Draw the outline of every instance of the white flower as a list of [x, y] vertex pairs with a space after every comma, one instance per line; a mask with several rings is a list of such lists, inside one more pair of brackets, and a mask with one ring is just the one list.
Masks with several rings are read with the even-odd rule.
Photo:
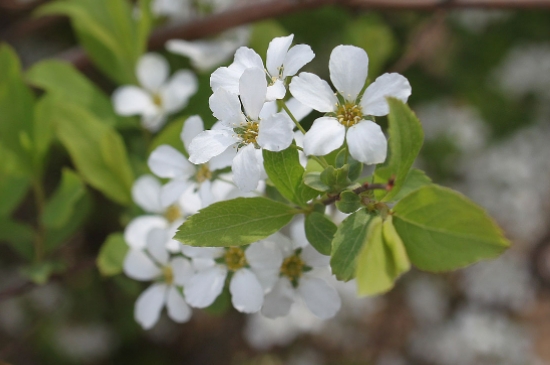
[[328, 268], [330, 257], [320, 254], [310, 245], [297, 244], [288, 240], [283, 235], [277, 235], [278, 246], [281, 250], [284, 258], [279, 269], [279, 278], [271, 290], [266, 296], [261, 311], [264, 316], [271, 318], [275, 318], [287, 315], [297, 298], [301, 298], [305, 304], [313, 314], [322, 319], [332, 318], [339, 311], [341, 304], [341, 300], [336, 290], [321, 278], [324, 270]]
[[240, 27], [223, 33], [219, 36], [209, 40], [188, 41], [176, 39], [170, 40], [165, 44], [168, 51], [185, 56], [189, 58], [193, 67], [201, 71], [207, 71], [223, 63], [227, 60], [235, 53], [236, 49], [248, 43], [251, 30], [247, 27]]
[[[149, 167], [153, 173], [162, 178], [172, 179], [161, 188], [160, 199], [162, 205], [167, 206], [176, 202], [187, 189], [197, 192], [200, 197], [203, 208], [216, 201], [222, 198], [219, 194], [215, 195], [215, 191], [226, 190], [228, 189], [220, 189], [219, 184], [228, 184], [216, 179], [217, 175], [214, 171], [230, 166], [233, 158], [236, 153], [236, 149], [228, 149], [223, 153], [213, 158], [207, 163], [199, 165], [192, 165], [185, 156], [174, 148], [168, 145], [161, 145], [152, 152], [148, 160]], [[187, 151], [189, 149], [192, 139], [205, 130], [202, 119], [198, 116], [192, 116], [185, 121], [180, 137]]]
[[146, 246], [143, 250], [131, 248], [125, 257], [123, 269], [126, 275], [136, 280], [145, 281], [157, 280], [156, 282], [143, 292], [137, 299], [134, 313], [136, 321], [145, 329], [151, 329], [158, 320], [162, 308], [166, 305], [169, 317], [180, 323], [188, 321], [192, 314], [191, 310], [177, 288], [185, 285], [193, 275], [193, 271], [190, 261], [180, 256], [170, 259], [170, 255], [164, 244], [167, 238], [165, 230], [154, 229], [146, 237]]
[[281, 265], [282, 259], [280, 251], [273, 240], [267, 239], [252, 244], [246, 249], [239, 247], [205, 249], [183, 246], [181, 250], [195, 261], [199, 271], [189, 280], [184, 289], [185, 296], [189, 304], [194, 307], [200, 308], [209, 307], [221, 293], [225, 284], [226, 278], [231, 271], [232, 274], [229, 285], [233, 305], [239, 312], [252, 313], [259, 311], [264, 301], [264, 294], [273, 284], [277, 277], [278, 269]]
[[365, 84], [368, 70], [368, 56], [363, 49], [352, 46], [340, 45], [333, 50], [330, 57], [329, 67], [331, 80], [338, 92], [338, 96], [334, 94], [328, 83], [313, 74], [304, 72], [293, 78], [289, 87], [292, 95], [302, 103], [328, 115], [315, 120], [312, 126], [304, 138], [304, 150], [307, 155], [325, 155], [338, 148], [346, 141], [350, 153], [353, 158], [366, 164], [375, 164], [383, 162], [386, 158], [387, 146], [387, 141], [380, 127], [366, 117], [371, 116], [383, 116], [389, 114], [389, 107], [386, 98], [391, 96], [406, 102], [411, 93], [411, 88], [407, 79], [401, 75], [394, 73], [381, 75], [371, 84], [366, 89], [362, 96], [359, 96]]
[[151, 9], [152, 13], [158, 17], [163, 16], [173, 19], [178, 19], [183, 20], [191, 17], [193, 13], [192, 5], [191, 1], [187, 0], [153, 0], [151, 3]]
[[235, 54], [234, 61], [230, 66], [217, 69], [211, 76], [210, 84], [214, 93], [218, 88], [223, 88], [234, 93], [239, 94], [239, 80], [246, 68], [257, 67], [265, 70], [270, 82], [266, 96], [266, 100], [271, 101], [284, 98], [286, 92], [285, 79], [295, 75], [301, 68], [312, 60], [315, 56], [309, 45], [300, 44], [290, 48], [293, 38], [293, 34], [286, 37], [279, 37], [275, 38], [270, 42], [267, 53], [265, 69], [262, 59], [256, 52], [251, 49], [246, 47], [242, 47], [237, 50]]
[[175, 113], [186, 106], [190, 97], [197, 92], [198, 82], [195, 75], [190, 71], [186, 70], [178, 71], [168, 80], [169, 66], [166, 60], [158, 54], [149, 53], [142, 56], [138, 62], [136, 69], [137, 78], [141, 86], [129, 85], [119, 87], [113, 94], [112, 98], [115, 110], [119, 114], [124, 116], [141, 115], [143, 127], [153, 132], [158, 131], [164, 124], [168, 115]]
[[[189, 147], [190, 161], [196, 164], [202, 164], [223, 153], [229, 148], [237, 148], [238, 151], [232, 162], [233, 180], [240, 189], [245, 192], [255, 190], [263, 173], [263, 164], [262, 149], [273, 151], [280, 151], [289, 147], [293, 139], [293, 123], [285, 113], [270, 114], [261, 112], [263, 107], [267, 90], [267, 83], [264, 72], [259, 68], [254, 68], [244, 70], [239, 82], [240, 100], [238, 95], [221, 88], [217, 89], [210, 98], [210, 107], [214, 115], [220, 122], [216, 128], [211, 130], [202, 132], [194, 138]], [[245, 114], [241, 111], [241, 101]]]
[[178, 228], [184, 221], [184, 213], [195, 213], [200, 207], [200, 202], [197, 196], [191, 192], [181, 197], [177, 203], [167, 206], [161, 204], [161, 192], [162, 187], [160, 183], [154, 176], [149, 175], [145, 175], [137, 179], [132, 188], [132, 195], [135, 203], [143, 209], [148, 214], [139, 216], [133, 219], [126, 227], [124, 233], [125, 240], [130, 247], [137, 249], [141, 249], [145, 248], [147, 235], [151, 230], [157, 228], [167, 230], [167, 235], [166, 248], [173, 252], [179, 251], [180, 243], [170, 238], [173, 237]]

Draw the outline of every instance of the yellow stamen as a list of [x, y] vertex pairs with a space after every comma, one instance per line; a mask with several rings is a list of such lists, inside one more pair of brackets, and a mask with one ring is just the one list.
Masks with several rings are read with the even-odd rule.
[[164, 217], [171, 223], [179, 219], [183, 216], [181, 209], [176, 205], [170, 205], [166, 210], [164, 214]]
[[164, 279], [166, 283], [166, 284], [170, 285], [173, 283], [174, 277], [173, 271], [171, 267], [170, 266], [166, 266], [162, 268]]
[[153, 101], [154, 104], [159, 107], [162, 107], [162, 103], [163, 104], [161, 96], [158, 94], [156, 93], [152, 95]]
[[197, 183], [201, 183], [207, 180], [211, 180], [212, 178], [212, 173], [209, 168], [208, 164], [203, 164], [202, 166], [201, 164], [195, 176]]
[[346, 127], [350, 127], [356, 124], [363, 119], [362, 107], [353, 103], [348, 102], [343, 105], [339, 105], [336, 112], [338, 121]]
[[225, 256], [225, 261], [228, 269], [232, 271], [236, 271], [246, 266], [247, 262], [244, 250], [238, 247], [231, 247], [226, 250]]
[[240, 136], [244, 143], [249, 144], [251, 143], [256, 144], [256, 140], [258, 136], [259, 130], [259, 123], [254, 121], [250, 121], [243, 127], [244, 131]]
[[293, 255], [288, 257], [284, 260], [280, 270], [281, 274], [287, 277], [292, 281], [293, 281], [301, 277], [302, 275], [305, 264], [298, 254]]

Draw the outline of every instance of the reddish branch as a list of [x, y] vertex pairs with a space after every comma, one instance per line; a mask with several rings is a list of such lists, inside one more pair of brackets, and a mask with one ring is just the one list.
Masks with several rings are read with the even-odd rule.
[[[382, 184], [378, 183], [371, 184], [367, 182], [352, 191], [354, 193], [358, 195], [364, 192], [371, 190], [385, 190], [389, 191], [392, 190], [395, 181], [394, 178], [390, 178], [386, 184]], [[328, 197], [328, 198], [322, 201], [323, 205], [327, 206], [336, 202], [340, 200], [340, 193]]]

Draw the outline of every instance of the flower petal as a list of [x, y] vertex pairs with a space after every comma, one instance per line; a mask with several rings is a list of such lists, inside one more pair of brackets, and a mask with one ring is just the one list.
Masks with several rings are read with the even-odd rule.
[[207, 162], [214, 157], [219, 155], [225, 151], [230, 146], [234, 145], [238, 140], [233, 135], [232, 131], [225, 129], [221, 129], [217, 130], [208, 130], [201, 133], [194, 138], [189, 147], [190, 161], [195, 164], [202, 164]]
[[222, 292], [227, 274], [227, 269], [218, 265], [198, 272], [189, 280], [189, 281], [184, 288], [184, 292], [186, 300], [191, 306], [199, 308], [205, 308], [212, 304], [215, 300]]
[[361, 101], [364, 115], [383, 116], [387, 115], [389, 112], [389, 107], [386, 98], [389, 97], [393, 97], [405, 102], [406, 102], [412, 91], [409, 81], [403, 76], [396, 73], [387, 73], [380, 76], [371, 84], [366, 89]]
[[245, 253], [246, 259], [251, 268], [260, 270], [264, 269], [268, 270], [275, 269], [279, 269], [283, 261], [283, 257], [281, 251], [276, 242], [272, 240], [266, 239], [253, 243], [246, 249]]
[[194, 273], [193, 267], [191, 263], [188, 259], [181, 257], [175, 257], [170, 261], [170, 265], [173, 271], [174, 279], [174, 284], [180, 286], [185, 286], [188, 281], [190, 280]]
[[182, 296], [174, 286], [171, 286], [168, 290], [167, 296], [167, 300], [166, 305], [168, 314], [171, 319], [178, 323], [183, 323], [188, 321], [191, 317], [192, 313], [191, 309]]
[[171, 114], [180, 110], [186, 106], [191, 96], [197, 92], [198, 88], [198, 80], [193, 72], [186, 70], [182, 70], [175, 73], [169, 81], [167, 85], [160, 90], [163, 108], [167, 114]]
[[[287, 102], [286, 100], [286, 104], [288, 108], [294, 117], [297, 121], [300, 121], [312, 112], [313, 110], [312, 108], [303, 104], [295, 98], [291, 97]], [[282, 111], [285, 113], [287, 112]]]
[[211, 74], [210, 81], [210, 85], [213, 92], [216, 92], [219, 88], [224, 89], [231, 93], [238, 95], [239, 91], [239, 79], [242, 74], [242, 69], [229, 66], [231, 67], [221, 67], [217, 69]]
[[190, 177], [195, 173], [195, 166], [192, 165], [183, 154], [171, 146], [167, 145], [162, 145], [153, 150], [148, 160], [148, 165], [152, 172], [156, 175], [163, 178]]
[[269, 73], [272, 77], [279, 77], [279, 68], [282, 66], [288, 51], [292, 43], [294, 35], [292, 34], [285, 37], [277, 37], [272, 40], [269, 44], [267, 51], [266, 60], [266, 68]]
[[371, 121], [365, 120], [349, 128], [347, 135], [347, 141], [350, 153], [353, 158], [365, 164], [377, 164], [385, 161], [387, 152], [387, 140], [379, 125]]
[[257, 143], [266, 150], [273, 151], [280, 151], [289, 147], [293, 140], [294, 136], [293, 130], [294, 124], [286, 113], [278, 113], [260, 121], [259, 132], [257, 139]]
[[247, 116], [253, 120], [258, 120], [260, 112], [264, 104], [267, 91], [267, 83], [265, 74], [262, 68], [253, 67], [245, 70], [239, 81], [239, 89], [241, 101]]
[[233, 160], [237, 153], [237, 149], [230, 146], [225, 151], [218, 155], [212, 158], [208, 163], [209, 169], [212, 171], [225, 168], [231, 165]]
[[335, 289], [327, 284], [325, 281], [319, 278], [311, 277], [304, 275], [301, 279], [297, 290], [307, 306], [313, 314], [322, 319], [327, 319], [331, 318], [339, 311], [341, 304], [341, 298]]
[[212, 192], [212, 185], [210, 181], [211, 180], [206, 180], [199, 184], [199, 186], [198, 193], [200, 197], [201, 203], [201, 208], [204, 208], [208, 206], [214, 202], [214, 196]]
[[286, 93], [286, 88], [282, 80], [276, 80], [274, 84], [268, 87], [267, 86], [267, 90], [265, 100], [269, 102], [277, 100], [282, 99], [285, 97]]
[[304, 152], [308, 155], [317, 155], [315, 156], [325, 155], [342, 146], [346, 134], [345, 127], [332, 117], [322, 117], [317, 119], [316, 119], [311, 127], [304, 136]]
[[261, 177], [261, 173], [257, 159], [254, 144], [250, 144], [240, 149], [233, 160], [232, 166], [233, 176], [233, 180], [239, 189], [244, 192], [255, 190]]
[[292, 241], [292, 245], [293, 249], [303, 248], [310, 245], [307, 239], [305, 231], [305, 219], [303, 215], [296, 215], [293, 219], [289, 225], [289, 231], [290, 237]]
[[241, 111], [241, 103], [237, 94], [232, 93], [222, 88], [215, 90], [209, 101], [209, 105], [214, 115], [218, 120], [223, 121], [227, 126], [236, 127], [245, 122], [244, 116]]
[[299, 44], [291, 48], [286, 55], [283, 64], [283, 78], [290, 76], [294, 76], [299, 70], [313, 59], [315, 55], [310, 46], [303, 44]]
[[229, 289], [232, 296], [232, 303], [235, 309], [244, 313], [252, 313], [257, 312], [260, 310], [263, 303], [264, 295], [264, 291], [260, 283], [252, 271], [248, 269], [244, 268], [235, 272], [230, 282]]
[[150, 258], [143, 250], [130, 249], [125, 257], [123, 264], [123, 270], [126, 275], [131, 278], [136, 280], [143, 281], [149, 281], [155, 279], [161, 275], [161, 270]]
[[187, 152], [192, 140], [199, 134], [204, 131], [204, 124], [202, 118], [198, 115], [194, 115], [188, 118], [187, 118], [183, 126], [180, 137]]
[[146, 330], [150, 329], [155, 325], [159, 318], [166, 299], [167, 286], [164, 284], [154, 284], [146, 289], [137, 299], [134, 310], [134, 316], [136, 321]]
[[309, 244], [304, 247], [301, 253], [301, 257], [308, 266], [313, 267], [328, 267], [330, 263], [330, 256], [327, 256], [320, 253], [314, 248]]
[[328, 83], [317, 76], [317, 75], [305, 72], [301, 72], [299, 76], [293, 77], [289, 87], [291, 94], [303, 104], [321, 112], [331, 112], [335, 110], [338, 101]]
[[223, 256], [225, 251], [223, 248], [209, 247], [197, 247], [185, 245], [182, 245], [181, 249], [182, 253], [188, 257], [192, 258], [209, 259], [215, 259]]
[[[259, 115], [260, 119], [265, 119], [278, 112], [277, 102], [275, 101], [271, 101], [264, 103]], [[269, 86], [268, 89], [269, 91]]]
[[169, 65], [165, 58], [156, 53], [147, 53], [139, 59], [136, 67], [136, 71], [138, 80], [143, 87], [152, 92], [155, 92], [164, 84], [168, 77], [169, 71]]
[[162, 110], [158, 110], [155, 114], [148, 114], [142, 115], [141, 122], [142, 126], [149, 131], [154, 133], [161, 129], [161, 128], [165, 123], [167, 119], [166, 114]]
[[294, 290], [288, 278], [282, 277], [276, 283], [271, 291], [265, 296], [263, 305], [261, 309], [261, 313], [268, 318], [275, 318], [285, 316], [290, 312], [290, 309], [295, 300]]
[[160, 201], [160, 197], [161, 185], [158, 179], [151, 175], [143, 175], [135, 181], [132, 187], [132, 196], [135, 203], [148, 213], [163, 213], [164, 211]]
[[234, 64], [241, 68], [243, 71], [248, 68], [256, 67], [262, 69], [264, 68], [262, 59], [255, 51], [247, 47], [240, 47], [235, 53]]
[[150, 231], [147, 236], [147, 250], [155, 261], [162, 266], [165, 266], [168, 262], [169, 258], [169, 254], [166, 248], [166, 243], [169, 238], [168, 233], [166, 229], [155, 228]]
[[192, 183], [188, 180], [188, 177], [174, 179], [162, 186], [161, 191], [160, 199], [163, 207], [167, 207], [173, 204], [179, 200], [182, 195]]
[[126, 242], [131, 248], [140, 249], [144, 249], [146, 246], [146, 238], [149, 231], [155, 228], [168, 228], [168, 222], [164, 217], [157, 215], [144, 215], [134, 218], [126, 227], [124, 233], [124, 238]]
[[158, 107], [154, 104], [150, 95], [144, 90], [136, 86], [123, 86], [115, 90], [112, 96], [112, 100], [115, 112], [120, 115], [124, 116], [139, 115], [150, 115], [158, 112]]
[[348, 101], [355, 101], [359, 93], [364, 86], [367, 77], [369, 60], [367, 54], [362, 48], [346, 45], [340, 45], [334, 48], [330, 56], [329, 67], [331, 80], [339, 93]]

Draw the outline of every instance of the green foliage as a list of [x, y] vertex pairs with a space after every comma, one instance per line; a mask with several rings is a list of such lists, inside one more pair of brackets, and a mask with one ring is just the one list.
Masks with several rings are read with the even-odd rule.
[[264, 166], [270, 180], [284, 197], [290, 201], [302, 207], [307, 205], [307, 202], [317, 196], [318, 192], [303, 183], [304, 168], [300, 165], [298, 151], [294, 148], [290, 147], [285, 150], [278, 152], [274, 152], [263, 150]]
[[128, 205], [132, 202], [130, 191], [134, 180], [128, 159], [125, 146], [121, 137], [113, 128], [100, 121], [93, 115], [86, 110], [74, 105], [64, 103], [50, 98], [47, 102], [52, 103], [49, 117], [55, 125], [55, 132], [58, 138], [66, 148], [82, 178], [93, 187], [99, 190], [115, 202]]
[[332, 166], [328, 166], [320, 175], [320, 181], [325, 185], [329, 187], [329, 191], [334, 192], [340, 191], [350, 185], [351, 181], [348, 177], [349, 169], [349, 165], [344, 165], [343, 167], [337, 168]]
[[123, 269], [123, 265], [124, 259], [129, 249], [121, 233], [114, 233], [109, 235], [101, 247], [96, 262], [97, 266], [100, 272], [103, 276], [113, 276], [121, 273]]
[[345, 219], [338, 228], [332, 243], [332, 252], [330, 264], [333, 272], [339, 280], [348, 281], [355, 277], [357, 257], [360, 251], [365, 244], [370, 223], [373, 217], [363, 209], [352, 214]]
[[398, 194], [395, 195], [392, 199], [392, 201], [399, 201], [410, 193], [424, 186], [432, 183], [430, 178], [421, 170], [414, 168], [412, 168], [409, 172]]
[[54, 228], [48, 228], [46, 231], [44, 246], [45, 253], [51, 252], [68, 242], [67, 241], [77, 230], [81, 228], [88, 218], [92, 207], [92, 202], [90, 196], [86, 193], [81, 196], [79, 200], [74, 203], [73, 209], [73, 213], [62, 226]]
[[5, 242], [10, 245], [10, 247], [22, 257], [30, 261], [33, 257], [34, 253], [33, 243], [34, 231], [33, 227], [27, 224], [15, 221], [6, 216], [0, 216], [0, 241]]
[[320, 253], [326, 255], [330, 255], [332, 248], [332, 241], [338, 227], [333, 223], [331, 219], [324, 214], [319, 212], [313, 212], [305, 217], [305, 230], [306, 236], [311, 245]]
[[389, 127], [388, 156], [384, 164], [378, 165], [375, 171], [375, 182], [387, 182], [391, 177], [395, 177], [394, 187], [390, 192], [378, 191], [376, 196], [383, 201], [390, 201], [399, 193], [418, 154], [422, 146], [424, 136], [422, 128], [418, 119], [408, 106], [399, 100], [392, 98], [388, 98], [388, 102], [390, 107], [389, 120]]
[[75, 173], [68, 169], [64, 169], [62, 173], [62, 180], [56, 191], [46, 204], [41, 219], [45, 227], [52, 228], [59, 228], [66, 224], [69, 219], [75, 214], [76, 203], [84, 196], [86, 192], [84, 183]]
[[120, 84], [136, 83], [136, 77], [134, 73], [136, 62], [146, 49], [147, 39], [151, 25], [151, 20], [147, 5], [150, 1], [140, 1], [140, 17], [136, 20], [131, 4], [124, 0], [60, 0], [43, 6], [37, 11], [38, 15], [44, 15], [61, 14], [69, 17], [81, 43], [95, 64], [108, 76]]
[[162, 129], [155, 137], [152, 141], [149, 147], [149, 153], [161, 145], [165, 144], [170, 146], [181, 152], [185, 155], [188, 155], [187, 150], [186, 152], [182, 141], [180, 137], [184, 123], [188, 117], [186, 116], [177, 119]]
[[410, 269], [410, 262], [408, 258], [403, 244], [392, 223], [391, 215], [387, 220], [383, 221], [380, 217], [373, 218], [367, 233], [366, 243], [359, 254], [357, 261], [357, 269], [356, 276], [359, 295], [375, 295], [383, 293], [391, 289], [394, 285], [395, 280], [402, 274], [406, 272]]
[[339, 194], [339, 200], [336, 201], [335, 205], [341, 212], [346, 213], [352, 213], [356, 211], [362, 207], [361, 200], [360, 196], [349, 190], [346, 190]]
[[494, 258], [500, 254], [509, 246], [509, 242], [502, 234], [501, 230], [486, 213], [483, 209], [455, 191], [435, 185], [430, 185], [421, 188], [411, 193], [401, 200], [393, 209], [393, 220], [395, 227], [405, 246], [411, 262], [420, 269], [431, 271], [441, 271], [457, 269], [473, 263], [482, 259]]
[[180, 226], [174, 238], [188, 245], [200, 247], [220, 247], [239, 246], [249, 244], [265, 238], [276, 232], [287, 224], [297, 212], [293, 207], [268, 199], [260, 197], [240, 198], [216, 203], [200, 210], [198, 214], [192, 216]]
[[62, 272], [65, 270], [65, 265], [58, 261], [45, 261], [31, 264], [30, 266], [24, 267], [21, 270], [21, 274], [27, 277], [36, 284], [41, 285], [47, 283], [51, 276], [54, 274]]
[[30, 180], [25, 174], [20, 171], [19, 161], [14, 153], [0, 145], [0, 167], [0, 217], [9, 216], [17, 207], [28, 191]]

